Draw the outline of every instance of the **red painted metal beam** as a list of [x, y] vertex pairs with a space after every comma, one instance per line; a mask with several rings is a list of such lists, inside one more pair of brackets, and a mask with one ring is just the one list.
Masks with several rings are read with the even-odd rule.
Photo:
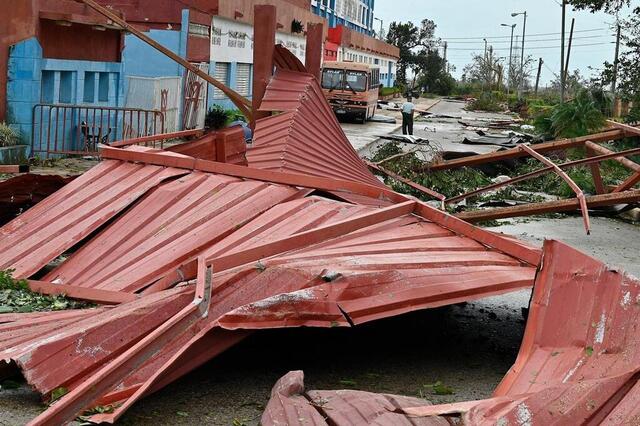
[[56, 284], [44, 281], [28, 280], [28, 285], [31, 291], [48, 295], [64, 295], [69, 298], [87, 301], [99, 304], [115, 305], [132, 301], [138, 299], [137, 295], [130, 293], [81, 287], [70, 285], [60, 284]]
[[[549, 166], [505, 181], [492, 184], [445, 200], [445, 203], [449, 204], [477, 195], [506, 186], [530, 179], [547, 173], [553, 171], [555, 167]], [[566, 169], [583, 165], [592, 165], [609, 159], [618, 160], [627, 160], [624, 156], [640, 154], [640, 148], [636, 148], [618, 152], [614, 152], [593, 144], [599, 148], [603, 148], [605, 155], [596, 156], [564, 163], [556, 165], [562, 169]], [[586, 145], [587, 149], [591, 148], [588, 142]], [[640, 172], [640, 164], [638, 168]]]
[[640, 172], [637, 172], [622, 183], [612, 191], [614, 193], [618, 193], [623, 192], [631, 188], [640, 182]]
[[276, 30], [276, 8], [272, 5], [254, 5], [253, 72], [253, 81], [252, 104], [254, 114], [251, 123], [251, 128], [255, 130], [255, 120], [272, 115], [268, 112], [258, 111], [273, 73]]
[[29, 171], [29, 166], [27, 165], [0, 165], [0, 173], [14, 174], [21, 173], [28, 173]]
[[141, 340], [125, 352], [101, 368], [90, 376], [78, 386], [59, 400], [47, 410], [31, 421], [29, 425], [43, 425], [64, 424], [74, 419], [79, 412], [88, 407], [120, 382], [129, 374], [158, 352], [168, 343], [182, 333], [191, 325], [207, 314], [211, 296], [211, 268], [206, 268], [203, 258], [199, 258], [199, 265], [205, 272], [199, 275], [193, 302], [184, 307], [181, 311]]
[[213, 265], [215, 271], [218, 272], [279, 254], [315, 244], [344, 235], [362, 228], [412, 213], [416, 206], [416, 201], [407, 201], [395, 205], [332, 224], [320, 227], [290, 236], [262, 245], [228, 255], [206, 260]]
[[320, 23], [309, 23], [307, 26], [307, 30], [305, 60], [305, 66], [308, 72], [320, 80], [321, 63], [323, 55], [323, 46], [324, 26]]
[[520, 149], [528, 153], [532, 156], [553, 169], [557, 175], [561, 177], [570, 187], [574, 192], [579, 202], [583, 218], [584, 224], [587, 234], [590, 234], [590, 223], [588, 209], [583, 191], [579, 187], [560, 167], [547, 158], [537, 152], [527, 145], [520, 145]]
[[235, 165], [196, 159], [188, 157], [179, 157], [167, 155], [161, 152], [136, 152], [106, 147], [101, 147], [100, 154], [102, 158], [145, 163], [163, 166], [208, 172], [249, 179], [328, 191], [343, 191], [374, 198], [385, 199], [395, 202], [408, 201], [407, 197], [390, 190], [382, 186], [376, 186], [350, 181], [270, 171]]
[[442, 208], [444, 209], [445, 196], [437, 192], [416, 183], [410, 180], [398, 175], [393, 172], [388, 170], [377, 164], [364, 160], [365, 164], [371, 168], [409, 186], [414, 189], [415, 189], [441, 201], [442, 203]]
[[191, 130], [179, 131], [177, 132], [145, 136], [137, 138], [113, 142], [108, 146], [119, 148], [137, 144], [153, 142], [163, 140], [184, 138], [193, 136], [197, 137], [203, 134], [203, 129], [193, 129]]

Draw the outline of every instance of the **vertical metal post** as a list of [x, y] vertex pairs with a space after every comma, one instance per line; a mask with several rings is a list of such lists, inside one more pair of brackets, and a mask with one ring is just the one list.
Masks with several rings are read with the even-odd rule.
[[308, 23], [306, 42], [305, 63], [308, 72], [320, 80], [320, 72], [323, 53], [323, 45], [324, 27], [322, 23]]
[[562, 22], [561, 27], [562, 25], [561, 34], [561, 59], [560, 64], [561, 70], [560, 74], [561, 96], [561, 102], [563, 103], [565, 99], [565, 73], [564, 68], [565, 60], [564, 55], [565, 57], [565, 31], [566, 9], [566, 0], [562, 0]]
[[524, 55], [525, 43], [526, 27], [527, 17], [527, 13], [525, 10], [524, 14], [523, 31], [522, 37], [521, 58], [520, 80], [519, 93], [519, 97], [522, 97], [524, 88]]
[[510, 91], [510, 87], [512, 71], [513, 53], [512, 55], [513, 50], [513, 46], [514, 30], [516, 26], [516, 24], [512, 24], [511, 27], [510, 51], [509, 56], [509, 63], [507, 81], [507, 95], [509, 95]]
[[253, 61], [253, 79], [252, 108], [254, 112], [251, 124], [251, 128], [255, 130], [255, 120], [269, 116], [269, 112], [259, 112], [259, 107], [266, 91], [266, 88], [272, 76], [274, 64], [273, 58], [275, 49], [276, 25], [276, 7], [271, 5], [254, 5], [254, 38]]

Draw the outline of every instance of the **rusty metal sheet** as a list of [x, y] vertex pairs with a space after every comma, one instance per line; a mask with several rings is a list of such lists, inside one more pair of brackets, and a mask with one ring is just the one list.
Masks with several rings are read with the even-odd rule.
[[115, 161], [104, 161], [51, 196], [0, 229], [0, 270], [15, 269], [14, 276], [20, 278], [29, 277], [50, 262], [104, 224], [163, 180], [184, 174], [184, 170]]
[[[440, 405], [398, 406], [394, 412], [409, 421], [434, 420], [454, 416], [460, 417], [463, 424], [483, 425], [508, 424], [524, 425], [569, 424], [637, 424], [640, 417], [640, 335], [636, 326], [640, 317], [640, 280], [610, 267], [560, 242], [547, 240], [544, 249], [543, 261], [536, 281], [525, 336], [517, 359], [490, 399]], [[287, 400], [281, 393], [273, 396], [262, 419], [272, 423], [283, 416], [283, 406], [301, 404], [301, 400]], [[332, 418], [334, 425], [349, 424], [350, 416], [360, 416], [359, 408], [353, 404], [347, 408], [347, 417]], [[370, 400], [369, 394], [356, 397], [359, 404]]]
[[321, 391], [305, 391], [303, 371], [293, 371], [284, 376], [277, 382], [272, 391], [270, 400], [261, 419], [261, 426], [301, 426], [306, 425], [329, 426], [365, 425], [394, 426], [450, 426], [449, 422], [442, 418], [425, 418], [411, 419], [397, 411], [401, 408], [423, 406], [429, 403], [422, 399], [393, 395], [371, 393], [353, 390]]
[[316, 78], [308, 74], [279, 69], [268, 86], [260, 110], [279, 112], [283, 114], [257, 120], [253, 146], [246, 154], [250, 167], [315, 176], [350, 180], [379, 186], [383, 185], [368, 169], [358, 156], [346, 137], [324, 96]]

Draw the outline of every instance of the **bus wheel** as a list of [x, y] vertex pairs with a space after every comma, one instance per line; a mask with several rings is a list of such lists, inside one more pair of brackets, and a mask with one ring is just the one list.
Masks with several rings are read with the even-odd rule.
[[366, 124], [367, 120], [367, 114], [365, 113], [361, 115], [360, 120], [360, 124]]

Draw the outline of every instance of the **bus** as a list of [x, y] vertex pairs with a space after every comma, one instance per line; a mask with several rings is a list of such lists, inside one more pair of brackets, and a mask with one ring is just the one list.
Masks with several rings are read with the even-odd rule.
[[364, 124], [370, 118], [375, 114], [378, 98], [380, 83], [379, 67], [372, 67], [366, 64], [350, 62], [326, 62], [322, 71], [321, 85], [325, 96], [338, 117], [349, 116], [354, 117]]

